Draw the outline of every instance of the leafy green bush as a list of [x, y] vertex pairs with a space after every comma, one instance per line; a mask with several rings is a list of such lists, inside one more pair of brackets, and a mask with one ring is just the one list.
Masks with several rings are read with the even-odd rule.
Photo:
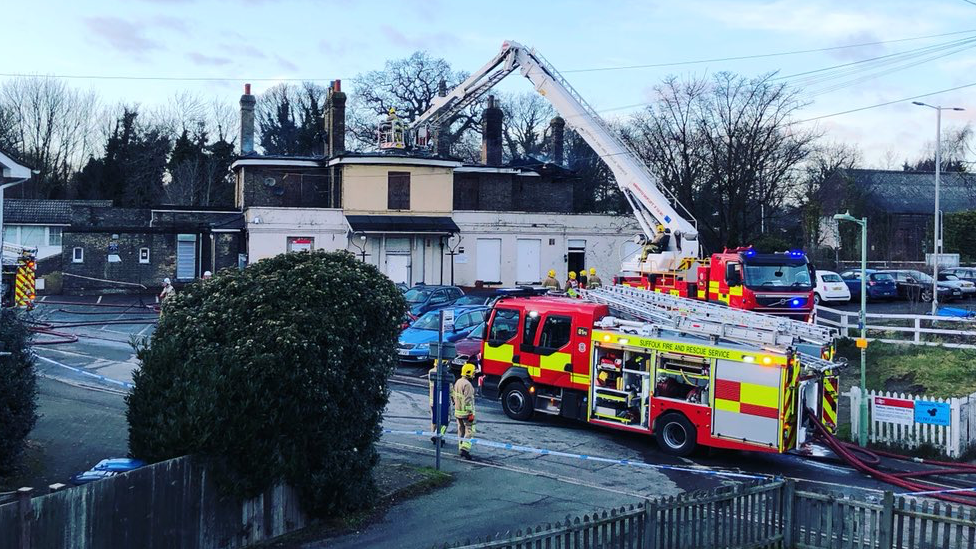
[[157, 329], [148, 344], [137, 351], [143, 367], [134, 375], [135, 388], [127, 398], [130, 452], [136, 457], [154, 462], [186, 454], [202, 455], [211, 463], [218, 484], [230, 495], [252, 497], [280, 478], [301, 490], [306, 511], [316, 514], [334, 513], [369, 506], [375, 491], [370, 470], [378, 460], [375, 446], [388, 393], [387, 381], [396, 363], [396, 341], [405, 304], [400, 291], [373, 266], [362, 263], [346, 252], [285, 253], [240, 270], [224, 270], [208, 281], [188, 285], [166, 304]]
[[31, 335], [27, 327], [18, 317], [18, 312], [13, 309], [5, 308], [0, 310], [0, 476], [12, 472], [17, 465], [23, 451], [25, 442], [36, 421], [36, 374], [30, 349]]

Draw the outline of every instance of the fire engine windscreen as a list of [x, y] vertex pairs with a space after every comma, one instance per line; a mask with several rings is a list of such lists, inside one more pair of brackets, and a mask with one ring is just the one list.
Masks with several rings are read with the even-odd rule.
[[784, 290], [807, 291], [812, 290], [813, 286], [809, 265], [805, 260], [792, 262], [777, 258], [770, 259], [757, 257], [745, 261], [745, 272], [744, 283], [746, 287], [755, 290]]

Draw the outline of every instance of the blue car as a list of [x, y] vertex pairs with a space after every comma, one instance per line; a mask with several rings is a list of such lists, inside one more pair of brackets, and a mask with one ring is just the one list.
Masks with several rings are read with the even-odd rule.
[[[434, 360], [430, 353], [430, 344], [438, 341], [439, 311], [432, 311], [423, 315], [408, 328], [401, 333], [398, 342], [398, 354], [401, 362], [409, 364], [422, 364]], [[486, 320], [489, 310], [485, 307], [449, 307], [445, 310], [453, 310], [455, 318], [453, 331], [445, 332], [444, 337], [446, 342], [455, 342], [467, 336], [473, 329]]]
[[[867, 300], [880, 300], [884, 299], [891, 300], [898, 298], [898, 288], [896, 280], [891, 274], [871, 269], [867, 269]], [[856, 301], [860, 299], [861, 284], [860, 277], [860, 269], [855, 269], [842, 272], [840, 275], [848, 287], [850, 291], [852, 301]]]
[[439, 286], [419, 284], [407, 290], [404, 294], [404, 299], [406, 300], [410, 317], [415, 319], [421, 317], [425, 312], [446, 308], [463, 295], [463, 291], [459, 288], [455, 286]]

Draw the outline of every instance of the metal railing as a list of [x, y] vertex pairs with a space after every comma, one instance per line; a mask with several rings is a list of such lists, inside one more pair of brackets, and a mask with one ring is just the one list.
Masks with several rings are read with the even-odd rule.
[[[976, 320], [964, 318], [923, 315], [866, 313], [866, 328], [869, 340], [874, 340], [890, 343], [924, 345], [976, 349]], [[817, 306], [817, 324], [838, 328], [841, 337], [857, 337], [859, 311], [844, 311], [822, 306]]]

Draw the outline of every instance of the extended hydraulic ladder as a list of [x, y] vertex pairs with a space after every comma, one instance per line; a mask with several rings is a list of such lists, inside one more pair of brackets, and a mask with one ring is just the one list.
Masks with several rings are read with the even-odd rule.
[[[785, 349], [804, 343], [823, 345], [830, 344], [837, 332], [830, 328], [766, 314], [729, 308], [723, 306], [636, 288], [617, 286], [608, 286], [580, 292], [584, 299], [608, 305], [612, 309], [659, 327], [751, 344], [773, 346]], [[803, 365], [822, 371], [837, 368], [840, 364], [800, 352]]]

